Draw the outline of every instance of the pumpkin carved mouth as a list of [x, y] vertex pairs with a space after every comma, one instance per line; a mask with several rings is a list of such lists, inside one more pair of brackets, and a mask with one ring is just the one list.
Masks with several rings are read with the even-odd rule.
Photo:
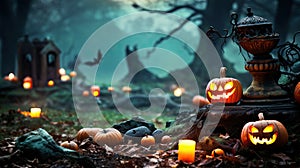
[[228, 99], [229, 97], [233, 95], [236, 89], [235, 87], [231, 92], [228, 93], [220, 92], [221, 94], [214, 95], [210, 92], [212, 91], [209, 91], [207, 92], [209, 97], [212, 99], [218, 100], [221, 99]]
[[277, 132], [275, 133], [269, 138], [262, 138], [258, 136], [253, 136], [255, 135], [248, 134], [249, 136], [250, 141], [255, 145], [260, 144], [262, 145], [263, 144], [269, 145], [274, 143], [276, 141], [278, 134]]

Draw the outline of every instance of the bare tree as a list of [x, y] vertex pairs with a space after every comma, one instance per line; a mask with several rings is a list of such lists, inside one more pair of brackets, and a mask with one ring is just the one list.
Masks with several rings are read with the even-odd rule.
[[288, 35], [290, 24], [292, 11], [292, 7], [294, 2], [293, 0], [278, 0], [278, 2], [275, 15], [275, 27], [277, 32], [279, 32], [281, 41], [286, 41]]
[[[230, 15], [232, 11], [232, 7], [234, 3], [236, 3], [238, 11], [242, 11], [245, 1], [244, 0], [236, 2], [235, 0], [225, 0], [227, 1], [213, 0], [206, 1], [200, 0], [192, 0], [194, 1], [189, 1], [185, 3], [178, 3], [178, 1], [170, 3], [168, 3], [169, 9], [163, 10], [159, 10], [149, 9], [140, 5], [137, 3], [133, 3], [133, 7], [139, 10], [152, 12], [159, 13], [175, 13], [181, 10], [186, 10], [190, 12], [186, 19], [186, 20], [191, 21], [198, 25], [199, 28], [205, 31], [212, 25], [217, 29], [221, 30], [221, 31], [225, 28], [229, 28], [230, 19]], [[189, 65], [193, 72], [199, 75], [203, 80], [208, 80], [207, 72], [204, 70], [202, 61], [197, 57], [195, 55], [193, 60]], [[169, 39], [172, 35], [174, 33], [179, 30], [184, 26], [186, 22], [181, 23], [172, 31], [166, 36], [161, 38], [157, 40], [153, 47], [155, 47], [164, 41]], [[223, 62], [226, 66], [232, 66], [230, 62], [223, 58], [221, 48], [221, 43], [215, 43], [216, 47], [218, 50], [220, 55]], [[236, 74], [232, 68], [232, 71], [229, 71], [229, 75], [233, 75]], [[206, 8], [201, 7], [201, 4], [203, 4], [206, 3]], [[201, 44], [199, 44], [197, 51], [200, 51]]]

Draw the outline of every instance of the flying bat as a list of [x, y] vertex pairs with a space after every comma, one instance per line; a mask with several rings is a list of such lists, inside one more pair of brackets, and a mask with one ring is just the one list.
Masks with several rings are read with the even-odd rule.
[[88, 61], [83, 64], [87, 65], [91, 66], [99, 64], [102, 58], [102, 54], [100, 50], [99, 50], [96, 58], [93, 59], [93, 61]]

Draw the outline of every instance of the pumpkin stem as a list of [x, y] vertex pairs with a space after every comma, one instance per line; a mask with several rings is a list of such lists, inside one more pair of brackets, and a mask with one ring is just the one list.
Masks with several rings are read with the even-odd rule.
[[220, 78], [225, 78], [226, 76], [226, 72], [227, 68], [225, 67], [221, 67], [220, 70]]
[[259, 113], [258, 116], [259, 120], [264, 120], [264, 116], [263, 113]]

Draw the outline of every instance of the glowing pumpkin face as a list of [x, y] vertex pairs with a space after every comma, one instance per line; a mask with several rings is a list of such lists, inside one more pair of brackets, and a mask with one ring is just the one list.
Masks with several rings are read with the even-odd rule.
[[273, 147], [279, 147], [285, 145], [288, 141], [288, 134], [286, 128], [279, 122], [275, 120], [260, 120], [262, 121], [251, 122], [247, 123], [243, 128], [241, 135], [241, 139], [243, 144], [250, 147], [255, 147], [263, 149]]
[[262, 145], [263, 144], [269, 145], [274, 143], [276, 141], [278, 134], [278, 132], [274, 132], [274, 125], [270, 124], [271, 125], [267, 125], [263, 130], [261, 130], [252, 125], [247, 129], [250, 129], [248, 135], [249, 140], [255, 145], [260, 144]]
[[217, 103], [234, 104], [238, 102], [241, 99], [242, 95], [242, 86], [240, 82], [237, 79], [225, 77], [225, 73], [226, 69], [225, 67], [222, 67], [220, 71], [220, 78], [216, 78], [211, 80], [208, 84], [206, 90], [206, 96], [208, 100], [212, 103]]

